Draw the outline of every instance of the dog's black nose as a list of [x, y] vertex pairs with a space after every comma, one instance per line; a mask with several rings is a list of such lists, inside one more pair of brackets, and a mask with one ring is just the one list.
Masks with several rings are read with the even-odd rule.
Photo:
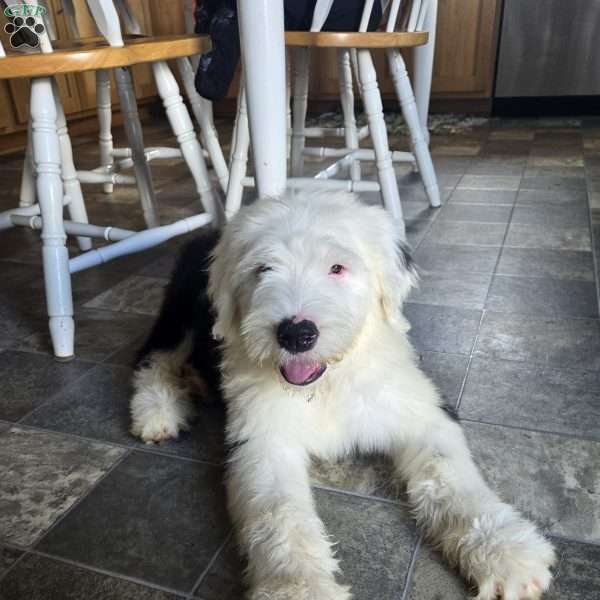
[[285, 319], [279, 325], [277, 331], [277, 339], [280, 346], [284, 349], [292, 353], [300, 353], [305, 352], [311, 349], [315, 346], [319, 333], [317, 326], [314, 322], [307, 320], [303, 320], [297, 323], [292, 319]]

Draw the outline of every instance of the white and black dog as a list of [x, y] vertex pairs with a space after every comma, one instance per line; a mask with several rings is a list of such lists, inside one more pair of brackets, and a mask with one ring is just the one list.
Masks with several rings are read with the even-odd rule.
[[227, 410], [227, 438], [232, 449], [228, 466], [228, 500], [241, 547], [248, 557], [249, 598], [253, 600], [340, 600], [352, 597], [348, 588], [336, 581], [337, 565], [329, 539], [312, 500], [308, 471], [310, 456], [337, 459], [355, 450], [391, 454], [396, 475], [404, 480], [416, 520], [449, 561], [478, 586], [480, 600], [538, 599], [550, 583], [554, 549], [533, 525], [491, 491], [474, 464], [459, 423], [445, 407], [435, 387], [420, 370], [407, 336], [409, 326], [401, 312], [401, 304], [418, 277], [385, 210], [363, 205], [350, 194], [312, 195], [261, 200], [244, 209], [224, 229], [221, 238], [203, 236], [188, 246], [178, 264], [160, 316], [137, 366], [131, 407], [133, 433], [149, 443], [176, 437], [195, 414], [182, 373], [190, 363], [207, 387], [221, 387]]

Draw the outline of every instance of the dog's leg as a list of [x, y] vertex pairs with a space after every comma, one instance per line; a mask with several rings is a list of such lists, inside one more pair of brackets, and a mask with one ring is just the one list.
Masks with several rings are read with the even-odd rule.
[[240, 443], [232, 453], [228, 472], [228, 494], [231, 514], [235, 524], [242, 549], [248, 556], [249, 600], [346, 600], [351, 597], [348, 589], [336, 583], [334, 575], [338, 567], [323, 525], [316, 513], [310, 489], [307, 467], [308, 457], [302, 448], [295, 448], [287, 440], [266, 439], [265, 435]]
[[466, 578], [475, 582], [479, 588], [478, 600], [493, 600], [498, 596], [506, 600], [538, 599], [551, 581], [549, 567], [554, 561], [554, 552], [550, 543], [538, 532], [533, 524], [525, 519], [512, 507], [502, 502], [487, 486], [472, 459], [461, 427], [442, 408], [432, 407], [429, 422], [420, 424], [422, 434], [404, 440], [404, 450], [396, 455], [397, 468], [407, 481], [409, 494], [417, 520], [427, 533], [431, 541], [442, 550], [450, 562], [458, 567]]
[[180, 430], [189, 429], [189, 423], [195, 415], [194, 405], [189, 397], [182, 374], [183, 367], [191, 352], [191, 344], [188, 336], [175, 350], [151, 352], [140, 361], [135, 371], [133, 380], [134, 392], [130, 405], [132, 420], [131, 432], [148, 443], [158, 442], [177, 437]]
[[[139, 352], [133, 380], [134, 392], [130, 405], [132, 420], [131, 432], [148, 443], [157, 442], [176, 437], [181, 429], [187, 429], [189, 422], [195, 414], [194, 406], [190, 400], [190, 390], [183, 378], [187, 361], [195, 357], [195, 367], [209, 362], [208, 371], [214, 381], [218, 358], [209, 341], [212, 324], [210, 304], [206, 295], [208, 280], [207, 272], [209, 256], [216, 243], [216, 233], [211, 232], [193, 240], [185, 246], [179, 259], [166, 292], [160, 313], [148, 338]], [[197, 369], [197, 376], [202, 376], [202, 369]]]

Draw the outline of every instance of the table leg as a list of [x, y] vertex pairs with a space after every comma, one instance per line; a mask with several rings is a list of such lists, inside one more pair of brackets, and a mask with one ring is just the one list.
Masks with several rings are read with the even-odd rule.
[[257, 190], [260, 197], [280, 195], [285, 190], [287, 165], [286, 158], [286, 82], [283, 0], [238, 0], [238, 14], [243, 66], [246, 82], [248, 112]]

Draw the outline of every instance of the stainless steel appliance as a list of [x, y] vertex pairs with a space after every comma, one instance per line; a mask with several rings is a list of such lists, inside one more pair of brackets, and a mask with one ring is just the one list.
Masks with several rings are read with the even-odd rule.
[[504, 0], [504, 12], [501, 30], [500, 47], [495, 94], [496, 98], [543, 96], [577, 96], [600, 95], [600, 0]]

